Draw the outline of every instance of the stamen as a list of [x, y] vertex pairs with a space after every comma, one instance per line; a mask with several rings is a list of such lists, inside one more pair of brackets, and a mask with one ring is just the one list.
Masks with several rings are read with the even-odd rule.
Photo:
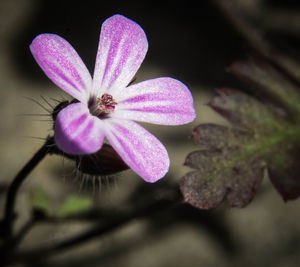
[[113, 97], [109, 94], [105, 93], [100, 97], [98, 97], [98, 109], [102, 112], [106, 113], [107, 114], [114, 111], [115, 107], [117, 104], [118, 103], [114, 101]]

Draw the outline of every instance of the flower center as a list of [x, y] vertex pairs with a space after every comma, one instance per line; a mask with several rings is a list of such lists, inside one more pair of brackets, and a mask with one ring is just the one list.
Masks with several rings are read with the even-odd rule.
[[105, 113], [107, 114], [114, 111], [115, 107], [117, 104], [118, 103], [114, 101], [113, 97], [109, 94], [106, 93], [96, 99], [98, 99], [98, 104], [97, 106], [99, 111], [100, 109], [101, 113]]
[[91, 114], [101, 119], [104, 119], [108, 117], [109, 113], [114, 112], [115, 108], [115, 107], [117, 104], [111, 95], [107, 93], [104, 93], [101, 97], [97, 97], [97, 98], [92, 97], [89, 99], [88, 106]]

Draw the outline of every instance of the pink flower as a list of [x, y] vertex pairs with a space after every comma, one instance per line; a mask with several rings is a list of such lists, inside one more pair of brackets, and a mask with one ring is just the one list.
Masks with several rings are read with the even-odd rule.
[[29, 46], [35, 59], [48, 77], [64, 91], [80, 101], [69, 105], [59, 112], [55, 124], [55, 141], [58, 147], [66, 153], [75, 155], [92, 154], [99, 150], [102, 146], [105, 136], [111, 145], [119, 154], [126, 164], [142, 177], [145, 181], [154, 182], [163, 177], [169, 169], [169, 158], [165, 148], [158, 139], [134, 121], [138, 121], [166, 125], [179, 125], [194, 121], [195, 115], [191, 93], [185, 85], [179, 81], [171, 78], [159, 78], [149, 80], [128, 86], [139, 68], [147, 52], [148, 44], [146, 36], [142, 28], [132, 20], [120, 15], [114, 15], [106, 20], [102, 26], [93, 79], [83, 62], [72, 46], [67, 41], [55, 34], [39, 34]]

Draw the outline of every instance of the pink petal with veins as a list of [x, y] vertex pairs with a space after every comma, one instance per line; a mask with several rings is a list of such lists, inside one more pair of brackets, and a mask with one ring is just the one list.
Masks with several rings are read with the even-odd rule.
[[58, 86], [66, 92], [83, 103], [87, 103], [89, 95], [89, 91], [92, 85], [92, 80], [88, 70], [75, 50], [67, 41], [55, 34], [40, 34], [31, 42], [30, 49], [35, 59], [48, 77]]
[[76, 155], [89, 154], [95, 153], [97, 151], [102, 147], [104, 136], [103, 121], [96, 117], [91, 115], [86, 105], [79, 102], [68, 106], [59, 112], [55, 124], [55, 141], [57, 145], [63, 152]]
[[[146, 81], [127, 87], [139, 68], [147, 52], [148, 44], [146, 36], [142, 28], [135, 22], [121, 15], [114, 15], [106, 20], [102, 25], [96, 61], [93, 82], [86, 67], [76, 52], [66, 40], [54, 34], [42, 34], [36, 37], [30, 46], [31, 51], [34, 57], [47, 76], [67, 93], [80, 101], [80, 103], [70, 104], [58, 113], [55, 123], [55, 143], [65, 153], [77, 155], [92, 154], [101, 149], [105, 136], [127, 165], [131, 168], [146, 181], [154, 182], [162, 178], [167, 172], [170, 164], [168, 154], [165, 148], [158, 139], [142, 127], [131, 120], [169, 125], [179, 125], [193, 121], [196, 115], [191, 94], [187, 87], [179, 81], [171, 78], [160, 78]], [[102, 109], [107, 116], [100, 116]], [[100, 113], [99, 117], [91, 115]], [[96, 97], [101, 97], [98, 101]]]
[[118, 153], [127, 165], [131, 168], [147, 182], [155, 182], [163, 177], [167, 172], [169, 168], [169, 159], [168, 154], [165, 148], [158, 139], [142, 127], [134, 122], [125, 120], [110, 119], [110, 120], [105, 121], [106, 127], [106, 136], [112, 146]]
[[114, 96], [118, 94], [119, 90], [124, 90], [133, 78], [140, 66], [146, 54], [148, 48], [148, 44], [146, 36], [142, 28], [135, 22], [121, 15], [114, 15], [106, 20], [102, 25], [94, 73], [93, 92], [100, 96], [104, 93], [108, 92]]
[[116, 97], [116, 101], [118, 104], [113, 115], [115, 118], [119, 118], [145, 122], [166, 125], [178, 125], [185, 124], [194, 120], [196, 116], [194, 108], [192, 95], [186, 86], [178, 80], [170, 78], [157, 78], [132, 85], [126, 88], [127, 89]]

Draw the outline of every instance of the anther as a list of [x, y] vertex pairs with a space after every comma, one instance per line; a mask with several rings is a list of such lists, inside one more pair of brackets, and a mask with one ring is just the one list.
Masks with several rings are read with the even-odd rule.
[[98, 109], [102, 112], [106, 113], [107, 114], [114, 111], [115, 107], [117, 104], [118, 103], [114, 101], [113, 97], [109, 94], [105, 93], [100, 97], [98, 97]]

